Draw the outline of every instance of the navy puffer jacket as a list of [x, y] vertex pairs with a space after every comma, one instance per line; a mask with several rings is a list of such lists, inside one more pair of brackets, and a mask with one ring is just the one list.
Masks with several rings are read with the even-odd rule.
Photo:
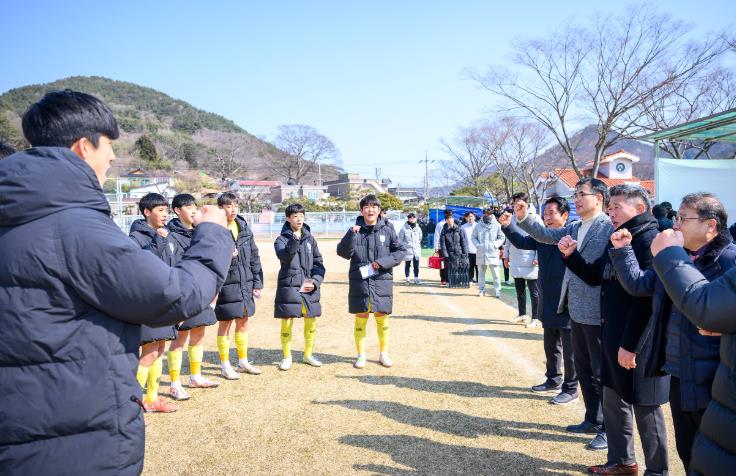
[[206, 222], [195, 232], [189, 252], [176, 267], [171, 268], [151, 253], [140, 249], [110, 218], [110, 208], [92, 168], [67, 148], [40, 147], [16, 153], [0, 162], [0, 350], [0, 472], [4, 474], [33, 475], [59, 474], [138, 475], [143, 468], [144, 430], [141, 408], [134, 400], [140, 400], [141, 390], [135, 378], [140, 340], [140, 324], [163, 326], [190, 318], [208, 306], [225, 277], [230, 257], [228, 230]]
[[[317, 245], [317, 241], [311, 233], [308, 225], [304, 224], [302, 230], [301, 238], [297, 239], [288, 222], [283, 225], [281, 234], [275, 241], [274, 245], [276, 254], [281, 264], [275, 298], [274, 316], [278, 318], [293, 317], [302, 317], [302, 303], [306, 308], [307, 317], [316, 317], [321, 315], [320, 290], [325, 274], [325, 270], [322, 257]], [[314, 279], [315, 289], [309, 293], [298, 292], [306, 278]]]
[[[227, 278], [219, 294], [215, 311], [218, 320], [230, 320], [246, 316], [254, 316], [256, 308], [252, 290], [263, 288], [263, 274], [258, 250], [251, 230], [243, 217], [237, 215], [236, 222], [239, 230], [237, 239], [233, 244], [238, 253], [233, 253]], [[233, 250], [232, 234], [229, 249]]]
[[[369, 302], [371, 312], [390, 314], [392, 310], [393, 294], [393, 268], [403, 261], [406, 251], [404, 247], [399, 240], [393, 226], [385, 220], [379, 219], [375, 226], [367, 226], [362, 216], [357, 218], [356, 224], [361, 227], [358, 232], [348, 231], [336, 247], [338, 255], [350, 261], [349, 276], [349, 313], [353, 314], [367, 312], [369, 308]], [[380, 266], [378, 273], [366, 279], [362, 277], [360, 268], [370, 264], [376, 260]]]

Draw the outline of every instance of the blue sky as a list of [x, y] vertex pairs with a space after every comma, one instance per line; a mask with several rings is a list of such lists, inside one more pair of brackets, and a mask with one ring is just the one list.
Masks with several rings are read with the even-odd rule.
[[[271, 139], [280, 124], [309, 124], [333, 140], [342, 152], [345, 170], [372, 175], [376, 166], [396, 183], [407, 185], [421, 182], [424, 168], [419, 163], [428, 149], [430, 159], [444, 159], [438, 140], [452, 137], [457, 128], [484, 117], [494, 100], [463, 75], [465, 69], [506, 63], [512, 39], [546, 36], [571, 17], [585, 23], [592, 15], [622, 12], [626, 6], [616, 1], [598, 5], [588, 1], [526, 1], [497, 3], [488, 1], [377, 1], [369, 2], [329, 1], [227, 2], [163, 1], [149, 2], [1, 1], [5, 43], [0, 78], [0, 92], [27, 84], [48, 82], [73, 75], [96, 75], [143, 84], [231, 119], [251, 133]], [[694, 24], [698, 33], [722, 29], [734, 21], [736, 9], [729, 1], [698, 2], [674, 0], [653, 3], [663, 11]]]

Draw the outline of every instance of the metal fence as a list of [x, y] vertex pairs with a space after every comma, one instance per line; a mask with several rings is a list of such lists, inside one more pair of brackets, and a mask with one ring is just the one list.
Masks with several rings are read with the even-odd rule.
[[[305, 223], [309, 225], [312, 233], [319, 238], [341, 238], [349, 227], [354, 225], [358, 212], [306, 212]], [[243, 216], [255, 235], [256, 239], [275, 239], [280, 233], [286, 218], [283, 213], [242, 213]], [[113, 218], [117, 224], [127, 235], [134, 220], [143, 218], [142, 215], [120, 215]], [[397, 232], [406, 220], [406, 215], [398, 211], [389, 211], [386, 216], [393, 224]], [[170, 218], [175, 218], [172, 214]]]

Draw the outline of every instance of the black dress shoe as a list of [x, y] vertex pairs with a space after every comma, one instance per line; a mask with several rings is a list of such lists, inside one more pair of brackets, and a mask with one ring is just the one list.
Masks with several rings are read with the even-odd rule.
[[573, 433], [598, 434], [600, 429], [597, 425], [586, 421], [583, 421], [582, 423], [574, 425], [570, 425], [566, 427], [566, 431]]
[[607, 438], [605, 433], [598, 433], [590, 443], [585, 448], [594, 451], [602, 451], [608, 449]]
[[531, 389], [534, 392], [542, 392], [559, 391], [561, 388], [561, 384], [556, 384], [549, 380], [541, 384], [532, 386]]
[[588, 468], [588, 472], [592, 474], [605, 475], [637, 474], [638, 474], [638, 466], [636, 462], [632, 464], [609, 464], [592, 466]]

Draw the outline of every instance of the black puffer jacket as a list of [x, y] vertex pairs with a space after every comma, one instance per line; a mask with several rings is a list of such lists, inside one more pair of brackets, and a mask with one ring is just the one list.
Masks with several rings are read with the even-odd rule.
[[[175, 244], [172, 263], [175, 264], [181, 261], [186, 251], [191, 245], [191, 241], [194, 229], [185, 227], [178, 218], [174, 218], [166, 225], [170, 233], [168, 239]], [[189, 320], [185, 321], [178, 326], [178, 330], [189, 330], [199, 327], [212, 325], [217, 322], [213, 308], [208, 306], [203, 312]]]
[[241, 216], [236, 216], [236, 222], [239, 228], [237, 241], [233, 244], [238, 253], [233, 255], [228, 275], [219, 295], [215, 311], [218, 320], [230, 320], [246, 316], [253, 316], [256, 310], [253, 295], [253, 289], [263, 289], [263, 274], [259, 254], [252, 231], [245, 221]]
[[141, 390], [135, 378], [140, 342], [140, 324], [167, 326], [198, 314], [210, 304], [226, 275], [230, 254], [228, 233], [223, 227], [205, 222], [194, 235], [187, 256], [174, 269], [135, 244], [110, 218], [110, 208], [93, 170], [69, 149], [45, 147], [23, 151], [0, 161], [0, 344], [0, 473], [24, 475], [92, 474], [99, 475], [139, 475], [143, 468], [144, 430], [141, 408], [133, 400], [141, 398]]
[[736, 307], [736, 268], [732, 268], [720, 278], [710, 282], [691, 264], [689, 256], [682, 248], [670, 247], [660, 252], [654, 259], [654, 268], [673, 302], [695, 326], [722, 334], [720, 349], [720, 361], [712, 386], [712, 398], [701, 421], [700, 432], [694, 442], [690, 469], [693, 473], [711, 476], [731, 476], [736, 468], [736, 440], [734, 436], [736, 427], [736, 319], [733, 314]]
[[[350, 261], [349, 278], [349, 312], [353, 314], [369, 311], [369, 302], [371, 312], [376, 312], [388, 314], [392, 313], [393, 289], [393, 268], [403, 261], [406, 251], [400, 242], [393, 226], [380, 219], [375, 226], [366, 226], [363, 217], [358, 217], [357, 224], [361, 227], [358, 232], [348, 231], [336, 247], [338, 255]], [[360, 267], [372, 264], [375, 260], [380, 266], [378, 273], [366, 279], [362, 277]]]
[[440, 240], [440, 249], [443, 258], [453, 260], [463, 259], [468, 253], [468, 248], [465, 233], [461, 230], [459, 226], [449, 227], [446, 223], [443, 227]]
[[[316, 317], [321, 315], [320, 290], [325, 274], [322, 256], [318, 248], [316, 239], [311, 234], [309, 226], [304, 224], [302, 230], [301, 238], [297, 240], [288, 221], [283, 227], [280, 235], [275, 241], [274, 245], [276, 254], [280, 261], [281, 265], [278, 276], [278, 281], [275, 299], [274, 317], [281, 318], [302, 317], [302, 303], [306, 307], [307, 317]], [[299, 291], [305, 278], [314, 279], [315, 289], [309, 293], [300, 293]]]
[[[138, 219], [132, 223], [129, 235], [142, 249], [152, 252], [168, 265], [172, 266], [174, 262], [174, 256], [176, 243], [168, 237], [165, 238], [158, 234], [155, 229], [148, 224], [144, 219]], [[177, 335], [176, 326], [152, 327], [141, 325], [141, 343], [145, 344], [158, 341], [175, 340]]]

